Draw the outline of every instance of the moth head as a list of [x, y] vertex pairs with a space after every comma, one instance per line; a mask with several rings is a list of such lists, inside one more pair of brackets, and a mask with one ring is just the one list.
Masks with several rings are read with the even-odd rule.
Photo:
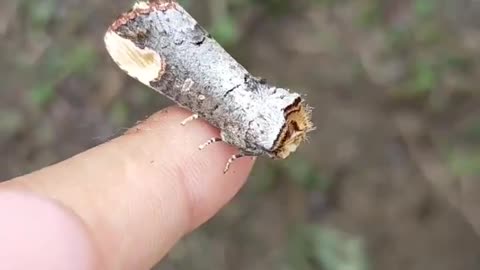
[[292, 152], [295, 152], [299, 145], [307, 139], [307, 133], [315, 129], [314, 128], [311, 119], [311, 109], [305, 104], [301, 98], [297, 98], [293, 103], [284, 109], [285, 124], [283, 126], [278, 136], [274, 146], [273, 157], [283, 159], [287, 158]]

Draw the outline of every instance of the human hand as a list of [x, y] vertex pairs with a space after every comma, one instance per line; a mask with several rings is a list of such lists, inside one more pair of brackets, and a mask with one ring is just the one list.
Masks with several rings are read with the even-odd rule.
[[222, 171], [226, 161], [236, 150], [229, 146], [220, 143], [199, 151], [198, 146], [208, 139], [217, 135], [219, 131], [199, 119], [184, 126], [178, 124], [190, 114], [175, 106], [154, 115], [120, 137], [59, 163], [0, 184], [0, 259], [1, 269], [28, 270], [32, 269], [107, 270], [149, 269], [163, 257], [179, 239], [209, 219], [234, 196], [246, 180], [254, 161], [248, 157], [235, 162], [225, 176]]

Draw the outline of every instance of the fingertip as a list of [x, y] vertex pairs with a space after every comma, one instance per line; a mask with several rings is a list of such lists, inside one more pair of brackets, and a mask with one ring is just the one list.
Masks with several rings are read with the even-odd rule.
[[[172, 106], [154, 114], [131, 129], [128, 136], [150, 136], [158, 133], [157, 140], [162, 141], [167, 160], [155, 160], [164, 164], [168, 164], [169, 173], [163, 174], [174, 178], [177, 183], [182, 185], [185, 190], [186, 195], [191, 212], [189, 229], [192, 230], [210, 218], [234, 196], [245, 182], [257, 158], [251, 157], [240, 158], [233, 163], [227, 172], [224, 172], [225, 165], [230, 157], [239, 153], [239, 149], [222, 142], [213, 143], [200, 151], [199, 146], [211, 138], [220, 136], [219, 130], [204, 120], [198, 119], [182, 125], [182, 121], [191, 116], [191, 112], [177, 106]], [[168, 133], [171, 136], [163, 136]]]
[[[247, 179], [254, 162], [250, 157], [237, 160], [226, 174], [223, 173], [224, 165], [231, 156], [238, 153], [238, 149], [221, 142], [211, 145], [205, 149], [199, 151], [198, 146], [214, 136], [219, 136], [219, 130], [202, 120], [195, 120], [184, 126], [180, 123], [192, 113], [177, 107], [170, 107], [155, 114], [133, 127], [124, 135], [59, 163], [36, 172], [13, 180], [3, 186], [8, 188], [27, 189], [58, 200], [78, 214], [88, 226], [99, 248], [100, 256], [108, 269], [142, 269], [155, 264], [184, 235], [210, 218], [232, 199]], [[130, 252], [135, 246], [135, 253]]]
[[0, 224], [0, 259], [3, 269], [16, 269], [20, 270], [37, 269], [45, 269], [58, 270], [62, 269], [83, 270], [91, 270], [98, 269], [98, 263], [93, 242], [85, 226], [78, 217], [55, 201], [26, 192], [14, 191], [0, 191], [0, 216], [2, 220]]

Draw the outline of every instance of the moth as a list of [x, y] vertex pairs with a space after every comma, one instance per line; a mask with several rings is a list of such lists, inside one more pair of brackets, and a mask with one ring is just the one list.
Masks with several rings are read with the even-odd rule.
[[226, 162], [224, 173], [228, 171], [230, 166], [236, 159], [247, 156], [267, 156], [274, 159], [286, 159], [306, 139], [307, 133], [314, 129], [311, 119], [312, 108], [306, 104], [302, 96], [287, 89], [274, 86], [253, 76], [217, 43], [207, 31], [177, 2], [170, 0], [152, 0], [136, 2], [131, 9], [120, 16], [110, 25], [104, 37], [105, 46], [113, 61], [127, 74], [147, 86], [164, 95], [179, 105], [191, 111], [192, 115], [183, 121], [182, 126], [200, 117], [220, 130], [220, 136], [210, 139], [198, 147], [202, 149], [216, 142], [223, 142], [234, 146], [240, 151]]

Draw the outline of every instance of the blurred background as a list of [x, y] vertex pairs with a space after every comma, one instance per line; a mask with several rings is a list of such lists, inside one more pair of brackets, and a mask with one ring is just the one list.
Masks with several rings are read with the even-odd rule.
[[[480, 216], [475, 213], [480, 191], [480, 91], [480, 1], [471, 0], [192, 0], [180, 2], [234, 57], [254, 74], [280, 86], [288, 87], [307, 94], [307, 100], [314, 108], [314, 120], [317, 128], [306, 145], [284, 162], [260, 159], [248, 183], [237, 197], [211, 221], [179, 244], [156, 269], [210, 269], [381, 270], [410, 269], [461, 270], [480, 269], [480, 241], [470, 221]], [[0, 179], [7, 179], [59, 161], [117, 136], [137, 121], [170, 104], [168, 100], [125, 75], [109, 58], [103, 44], [103, 36], [107, 27], [118, 15], [132, 7], [132, 0], [2, 0], [0, 4]]]

